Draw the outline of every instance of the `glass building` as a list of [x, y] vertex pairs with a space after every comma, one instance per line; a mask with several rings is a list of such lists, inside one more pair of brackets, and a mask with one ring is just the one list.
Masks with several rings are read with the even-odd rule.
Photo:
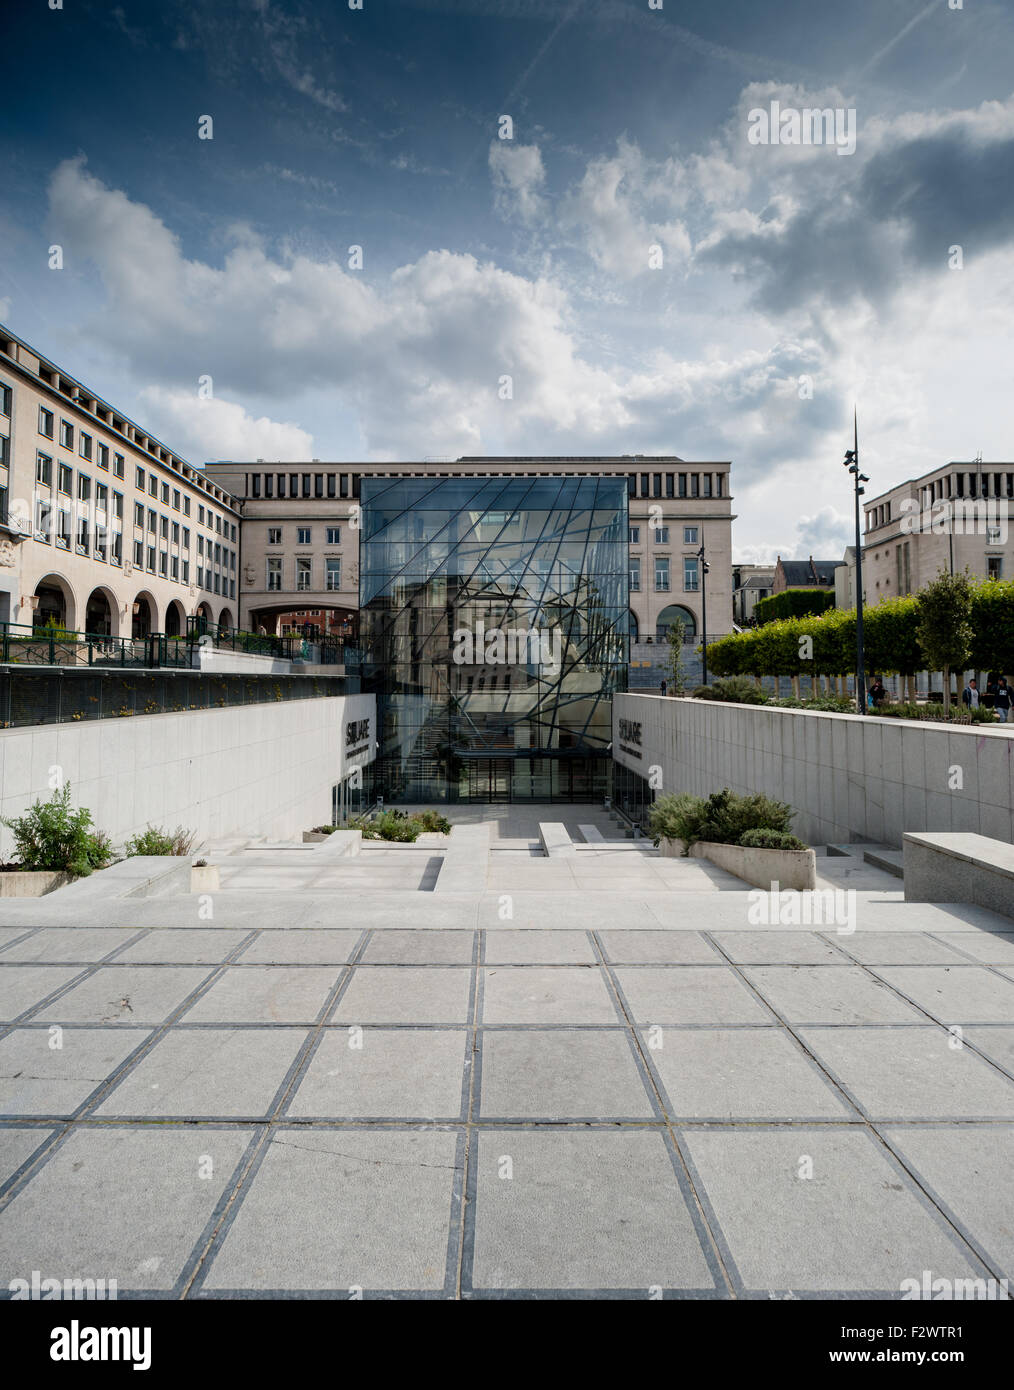
[[515, 478], [363, 479], [361, 496], [360, 597], [363, 689], [377, 693], [381, 746], [376, 767], [377, 788], [387, 800], [406, 802], [592, 801], [607, 795], [612, 695], [626, 685], [628, 601], [627, 487], [624, 478]]

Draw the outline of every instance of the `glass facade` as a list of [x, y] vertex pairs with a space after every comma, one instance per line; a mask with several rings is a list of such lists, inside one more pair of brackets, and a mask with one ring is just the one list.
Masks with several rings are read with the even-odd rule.
[[360, 598], [363, 689], [377, 693], [381, 746], [377, 767], [377, 790], [390, 801], [598, 801], [608, 793], [611, 699], [626, 683], [628, 600], [627, 489], [623, 478], [363, 479]]

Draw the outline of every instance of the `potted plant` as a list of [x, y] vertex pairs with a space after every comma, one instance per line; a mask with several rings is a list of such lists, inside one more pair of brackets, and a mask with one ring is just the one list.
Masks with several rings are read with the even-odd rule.
[[0, 866], [0, 896], [41, 896], [108, 865], [113, 858], [111, 842], [106, 835], [93, 829], [92, 816], [86, 808], [72, 809], [70, 802], [70, 783], [66, 782], [62, 789], [55, 790], [47, 803], [37, 799], [21, 816], [0, 820], [12, 833], [16, 858], [12, 863]]

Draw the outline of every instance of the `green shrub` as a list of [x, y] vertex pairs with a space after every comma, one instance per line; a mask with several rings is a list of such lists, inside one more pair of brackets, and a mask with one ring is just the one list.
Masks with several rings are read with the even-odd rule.
[[692, 691], [692, 698], [757, 705], [766, 704], [767, 698], [764, 693], [749, 676], [734, 675], [714, 681], [711, 685], [699, 686]]
[[808, 699], [789, 697], [772, 698], [767, 701], [768, 706], [780, 708], [802, 709], [817, 712], [856, 713], [856, 701], [852, 698], [825, 695]]
[[335, 831], [338, 827], [331, 825], [319, 825], [312, 828], [311, 833], [319, 833], [329, 835]]
[[450, 833], [451, 825], [448, 819], [435, 810], [425, 810], [417, 814], [416, 818], [420, 821], [422, 831], [428, 833]]
[[689, 854], [690, 847], [697, 841], [716, 843], [739, 844], [744, 834], [754, 829], [789, 832], [794, 812], [789, 806], [761, 795], [741, 796], [726, 788], [706, 799], [684, 794], [659, 798], [654, 804], [649, 815], [649, 829], [657, 846], [661, 838], [684, 840], [684, 855]]
[[13, 818], [0, 818], [0, 822], [12, 831], [17, 859], [23, 869], [37, 871], [45, 870], [68, 872], [78, 876], [86, 876], [94, 870], [104, 868], [112, 858], [112, 844], [104, 833], [92, 829], [92, 816], [86, 808], [72, 809], [70, 803], [70, 783], [66, 782], [62, 790], [54, 791], [48, 802], [35, 801], [23, 815]]
[[759, 625], [764, 625], [769, 622], [789, 618], [819, 615], [834, 606], [834, 593], [827, 590], [811, 589], [787, 589], [777, 594], [761, 599], [755, 605], [754, 614]]
[[124, 857], [147, 856], [185, 856], [192, 852], [196, 835], [180, 825], [172, 832], [150, 825], [138, 835], [127, 840], [124, 846]]
[[972, 709], [958, 702], [952, 704], [949, 710], [945, 710], [942, 703], [917, 704], [903, 703], [882, 706], [876, 710], [876, 716], [925, 721], [963, 723], [992, 723], [997, 721], [994, 709], [984, 706]]
[[804, 842], [788, 832], [757, 828], [747, 831], [741, 836], [739, 842], [740, 846], [747, 847], [792, 850], [803, 850], [809, 847]]

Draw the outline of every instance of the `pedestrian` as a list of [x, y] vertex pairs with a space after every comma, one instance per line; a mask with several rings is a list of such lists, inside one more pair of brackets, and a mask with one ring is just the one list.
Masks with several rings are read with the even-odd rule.
[[874, 708], [879, 708], [887, 699], [888, 693], [879, 675], [873, 681], [870, 688], [870, 695], [872, 702]]
[[667, 682], [664, 678], [661, 683], [660, 690], [662, 696], [667, 696]]
[[1008, 722], [1012, 703], [1011, 696], [1011, 691], [1005, 676], [1000, 676], [997, 683], [994, 706], [1001, 722]]
[[970, 680], [962, 692], [962, 702], [971, 709], [976, 709], [980, 707], [980, 696], [976, 680], [973, 676]]

